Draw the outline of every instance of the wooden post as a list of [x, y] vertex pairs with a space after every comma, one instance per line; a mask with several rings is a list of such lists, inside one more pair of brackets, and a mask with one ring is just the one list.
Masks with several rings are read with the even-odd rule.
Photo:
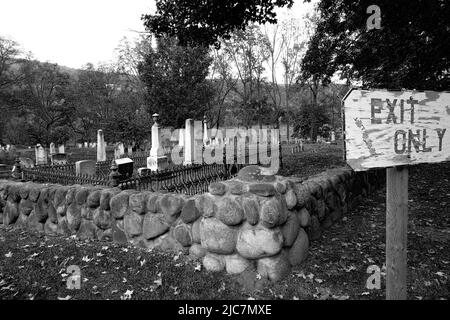
[[408, 168], [404, 166], [397, 166], [399, 167], [387, 168], [386, 197], [386, 266], [387, 270], [386, 279], [386, 300], [405, 300], [407, 296], [407, 232], [408, 210]]

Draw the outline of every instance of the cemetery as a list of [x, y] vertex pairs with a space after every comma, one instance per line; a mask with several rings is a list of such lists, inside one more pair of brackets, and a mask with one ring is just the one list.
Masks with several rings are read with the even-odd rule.
[[[115, 62], [72, 68], [41, 61], [24, 54], [17, 43], [0, 35], [0, 82], [0, 108], [5, 115], [0, 121], [0, 299], [34, 299], [263, 300], [445, 300], [449, 298], [450, 252], [450, 138], [449, 65], [442, 35], [422, 25], [407, 32], [397, 19], [398, 8], [383, 0], [380, 6], [362, 2], [356, 7], [345, 2], [303, 1], [306, 12], [300, 18], [292, 16], [293, 0], [235, 2], [155, 0], [155, 13], [141, 15], [143, 29], [132, 43], [125, 37], [115, 50]], [[449, 5], [438, 2], [429, 5], [433, 18], [442, 22]], [[413, 10], [404, 2], [405, 15], [431, 20], [422, 4]], [[185, 305], [179, 308], [183, 314], [210, 312]], [[417, 46], [420, 57], [412, 50], [398, 50]]]

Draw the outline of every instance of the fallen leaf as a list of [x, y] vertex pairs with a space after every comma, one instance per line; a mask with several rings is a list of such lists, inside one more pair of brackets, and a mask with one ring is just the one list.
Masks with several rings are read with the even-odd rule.
[[162, 282], [161, 273], [162, 272], [158, 273], [158, 276], [159, 278], [153, 282], [155, 283], [157, 287], [162, 286]]
[[83, 256], [82, 261], [87, 262], [89, 262], [93, 260], [93, 258], [89, 259], [89, 257], [87, 256]]
[[124, 294], [124, 295], [120, 297], [122, 301], [123, 300], [129, 300], [131, 299], [131, 295], [132, 295], [134, 291], [132, 290], [127, 290]]

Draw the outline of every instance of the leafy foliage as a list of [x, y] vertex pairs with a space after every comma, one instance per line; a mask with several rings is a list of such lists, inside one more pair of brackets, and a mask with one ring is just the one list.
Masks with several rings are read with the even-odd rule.
[[223, 1], [219, 0], [157, 0], [156, 3], [157, 10], [155, 15], [146, 14], [141, 18], [148, 30], [158, 36], [168, 35], [179, 39], [181, 45], [194, 45], [209, 46], [214, 44], [218, 46], [218, 39], [221, 38], [227, 39], [232, 32], [238, 30], [244, 30], [247, 25], [253, 22], [264, 23], [268, 22], [273, 23], [277, 22], [274, 10], [277, 7], [292, 6], [294, 0], [250, 0], [246, 1], [234, 0]]
[[412, 1], [406, 0], [393, 1], [381, 0], [376, 3], [381, 8], [381, 29], [366, 30], [366, 22], [369, 17], [365, 9], [374, 2], [366, 0], [353, 1], [341, 0], [321, 0], [318, 5], [320, 16], [316, 31], [310, 43], [303, 65], [306, 75], [314, 75], [328, 81], [334, 72], [340, 72], [342, 77], [361, 82], [363, 86], [376, 87], [439, 90], [444, 90], [450, 87], [449, 73], [450, 69], [450, 28], [449, 23], [450, 5], [448, 1], [433, 0], [429, 1], [421, 0]]
[[51, 142], [62, 143], [68, 140], [70, 135], [68, 124], [74, 111], [70, 103], [71, 96], [68, 92], [69, 76], [61, 72], [56, 64], [45, 63], [41, 63], [37, 61], [29, 61], [22, 66], [21, 72], [25, 78], [17, 93], [21, 101], [21, 109], [26, 113], [27, 117], [28, 133], [33, 143], [40, 143], [47, 146]]
[[208, 105], [214, 94], [212, 86], [206, 80], [211, 62], [207, 49], [203, 47], [185, 47], [178, 45], [177, 39], [164, 37], [157, 40], [157, 49], [152, 49], [147, 55], [144, 62], [140, 65], [139, 69], [142, 80], [147, 85], [147, 97], [149, 105], [149, 111], [152, 113], [159, 113], [161, 117], [160, 119], [162, 124], [168, 126], [173, 126], [177, 128], [184, 127], [185, 120], [188, 118], [197, 119], [202, 119]]

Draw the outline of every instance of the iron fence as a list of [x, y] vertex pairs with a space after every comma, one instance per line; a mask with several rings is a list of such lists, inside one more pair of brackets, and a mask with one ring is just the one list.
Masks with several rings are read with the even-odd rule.
[[64, 185], [83, 184], [97, 185], [101, 185], [108, 186], [108, 179], [100, 177], [84, 175], [77, 175], [70, 172], [56, 171], [49, 168], [47, 166], [43, 167], [39, 167], [31, 168], [23, 168], [23, 180], [28, 181], [33, 181], [43, 183], [51, 183]]
[[75, 174], [76, 170], [75, 169], [75, 164], [73, 163], [65, 163], [67, 164], [63, 164], [43, 165], [38, 165], [34, 167], [46, 171], [62, 172], [66, 173]]
[[[131, 178], [125, 180], [121, 180], [117, 186], [123, 190], [128, 189], [134, 189], [140, 191], [151, 191], [155, 192], [164, 190], [170, 192], [182, 193], [190, 195], [207, 192], [209, 184], [213, 182], [226, 180], [237, 175], [238, 171], [246, 165], [238, 164], [195, 164], [191, 165], [174, 167], [158, 171], [148, 171], [140, 176], [136, 175]], [[113, 186], [108, 173], [101, 176], [83, 176], [77, 175], [73, 172], [60, 170], [54, 170], [53, 166], [40, 166], [32, 168], [23, 168], [23, 180], [44, 183], [51, 183], [64, 185], [83, 184]], [[108, 170], [111, 163], [107, 162], [101, 164], [108, 163]]]
[[191, 195], [207, 192], [210, 184], [214, 182], [226, 180], [235, 176], [241, 168], [245, 166], [240, 164], [195, 164], [191, 165], [174, 167], [169, 169], [153, 171], [149, 171], [141, 176], [131, 178], [120, 182], [119, 186], [122, 190], [129, 189], [133, 189], [141, 191], [164, 191], [180, 193]]

